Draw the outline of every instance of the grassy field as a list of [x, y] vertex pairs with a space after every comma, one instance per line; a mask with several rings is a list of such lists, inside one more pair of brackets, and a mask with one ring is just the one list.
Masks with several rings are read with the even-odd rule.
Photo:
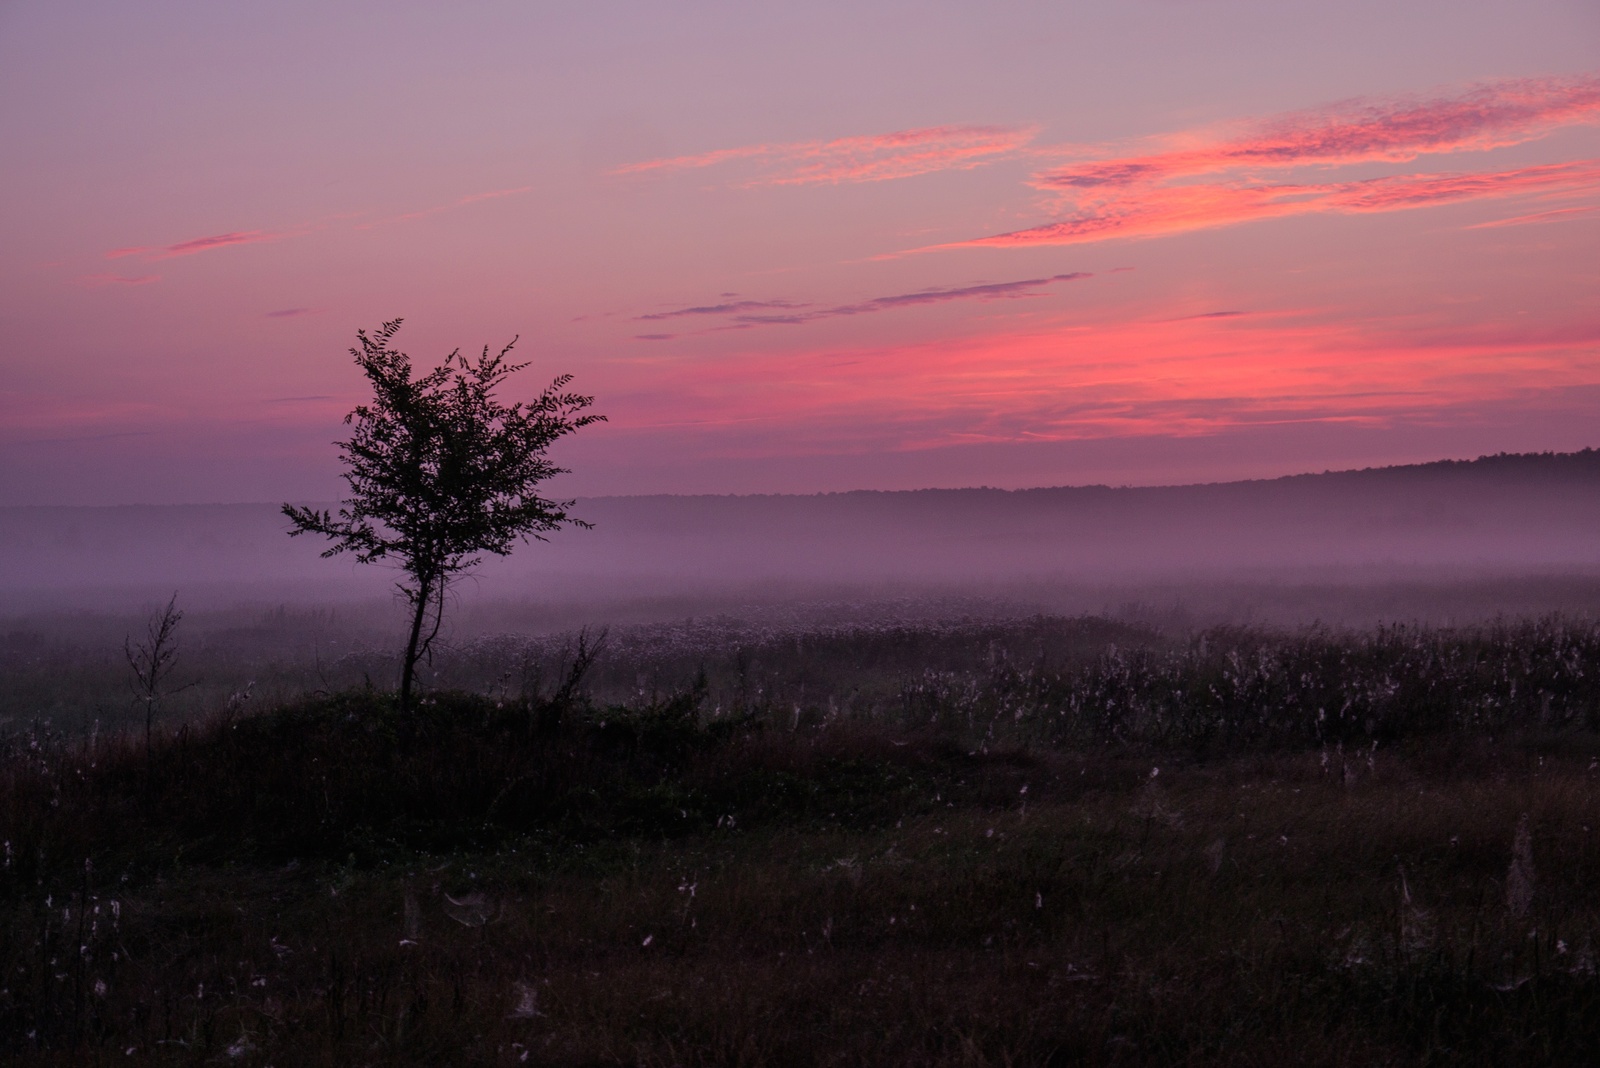
[[1600, 628], [1556, 619], [1461, 630], [1211, 631], [1176, 637], [1125, 620], [1040, 620], [744, 630], [720, 623], [624, 631], [594, 666], [587, 695], [557, 693], [574, 648], [561, 640], [482, 642], [475, 693], [440, 688], [409, 714], [364, 688], [225, 710], [143, 736], [15, 724], [0, 765], [0, 1059], [23, 1064], [1574, 1064], [1600, 1060], [1600, 732]]

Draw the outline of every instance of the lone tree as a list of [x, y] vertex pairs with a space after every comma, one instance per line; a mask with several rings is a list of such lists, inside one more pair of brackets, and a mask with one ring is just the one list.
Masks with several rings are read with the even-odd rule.
[[505, 362], [517, 338], [492, 357], [487, 346], [475, 361], [453, 351], [438, 368], [413, 380], [410, 358], [390, 346], [403, 321], [396, 318], [371, 335], [358, 330], [359, 347], [349, 350], [374, 390], [374, 402], [356, 407], [344, 420], [354, 428], [348, 440], [338, 442], [351, 495], [337, 513], [285, 504], [282, 511], [294, 523], [289, 535], [321, 534], [335, 541], [322, 557], [350, 551], [363, 563], [393, 558], [406, 577], [397, 584], [411, 608], [411, 622], [400, 682], [400, 706], [409, 708], [417, 661], [428, 653], [442, 621], [444, 593], [453, 579], [479, 562], [484, 552], [507, 556], [518, 541], [552, 532], [565, 525], [591, 526], [565, 512], [575, 502], [547, 500], [534, 493], [539, 483], [566, 470], [553, 465], [544, 454], [555, 440], [606, 417], [584, 413], [594, 398], [562, 391], [572, 376], [560, 375], [532, 402], [503, 405], [493, 395], [500, 382], [528, 365]]

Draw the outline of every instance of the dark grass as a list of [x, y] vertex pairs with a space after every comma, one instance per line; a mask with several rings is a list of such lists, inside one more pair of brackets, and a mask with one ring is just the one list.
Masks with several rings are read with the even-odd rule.
[[[1241, 635], [1231, 644], [1146, 646], [1173, 664], [1214, 665], [1228, 732], [1119, 730], [1120, 720], [1080, 716], [1069, 730], [976, 713], [1015, 679], [1138, 679], [1126, 647], [1084, 646], [1052, 663], [945, 636], [888, 635], [879, 651], [819, 636], [808, 671], [854, 652], [863, 684], [908, 664], [985, 684], [894, 714], [751, 698], [719, 713], [715, 680], [627, 707], [441, 693], [408, 714], [377, 692], [347, 692], [160, 732], [148, 755], [139, 739], [18, 733], [0, 767], [0, 1061], [31, 1064], [1570, 1064], [1600, 1061], [1600, 760], [1581, 685], [1600, 665], [1572, 631], [1548, 622], [1461, 633]], [[1328, 716], [1282, 694], [1348, 690], [1386, 675], [1399, 685], [1358, 691], [1388, 715], [1347, 719], [1348, 736], [1329, 737]], [[1527, 817], [1529, 895], [1509, 895], [1516, 828]], [[750, 655], [748, 664], [808, 655], [790, 643]]]

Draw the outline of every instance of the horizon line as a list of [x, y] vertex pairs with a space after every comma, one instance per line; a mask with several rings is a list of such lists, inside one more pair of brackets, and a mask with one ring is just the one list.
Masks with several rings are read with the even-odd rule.
[[[1600, 459], [1600, 447], [1587, 447], [1574, 451], [1498, 452], [1470, 458], [1447, 458], [1409, 463], [1296, 472], [1284, 475], [1181, 483], [1117, 484], [1103, 483], [1057, 484], [1008, 488], [986, 485], [948, 486], [928, 486], [911, 489], [882, 489], [864, 488], [810, 492], [768, 492], [614, 493], [572, 497], [573, 502], [659, 498], [714, 498], [729, 499], [752, 498], [810, 498], [867, 495], [982, 492], [1015, 494], [1074, 490], [1099, 490], [1103, 491], [1185, 489], [1279, 482], [1298, 479], [1344, 476], [1432, 468], [1468, 466], [1494, 461], [1561, 460], [1589, 457]], [[286, 503], [307, 506], [327, 506], [340, 504], [341, 500], [317, 500], [306, 498], [287, 502], [263, 500], [233, 501], [142, 502], [111, 504], [0, 504], [0, 511], [32, 509], [75, 509], [281, 507]]]

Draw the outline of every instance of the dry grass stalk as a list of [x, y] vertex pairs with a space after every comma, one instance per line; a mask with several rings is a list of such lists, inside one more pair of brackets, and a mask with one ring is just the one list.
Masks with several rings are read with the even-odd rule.
[[1514, 918], [1521, 919], [1528, 913], [1534, 898], [1535, 884], [1530, 823], [1528, 814], [1524, 813], [1519, 820], [1514, 836], [1511, 862], [1506, 881], [1506, 897], [1508, 909]]

